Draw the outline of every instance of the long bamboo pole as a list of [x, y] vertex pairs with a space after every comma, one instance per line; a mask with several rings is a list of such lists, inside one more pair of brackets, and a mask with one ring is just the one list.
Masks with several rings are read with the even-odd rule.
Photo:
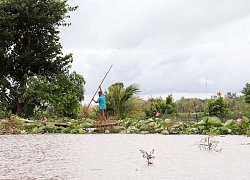
[[107, 76], [109, 72], [113, 66], [112, 64], [109, 69], [101, 82], [97, 89], [95, 93], [91, 99], [89, 104], [88, 104], [87, 108], [84, 113], [84, 118], [86, 116], [88, 109], [91, 103], [93, 98], [94, 98], [98, 91], [100, 86], [101, 86]]

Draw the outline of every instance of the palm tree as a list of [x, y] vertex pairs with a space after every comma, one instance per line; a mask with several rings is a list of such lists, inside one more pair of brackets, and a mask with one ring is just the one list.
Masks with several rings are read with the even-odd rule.
[[126, 88], [125, 89], [123, 83], [115, 83], [108, 88], [109, 93], [107, 94], [107, 98], [108, 110], [112, 111], [117, 119], [123, 118], [124, 117], [128, 114], [130, 114], [133, 112], [139, 111], [141, 109], [139, 105], [138, 106], [140, 98], [134, 95], [140, 92], [138, 85], [134, 84], [131, 85]]

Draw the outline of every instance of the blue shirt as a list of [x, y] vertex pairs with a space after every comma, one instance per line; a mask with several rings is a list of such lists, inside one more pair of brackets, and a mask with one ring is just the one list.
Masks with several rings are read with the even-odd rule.
[[98, 97], [97, 101], [99, 104], [100, 109], [102, 110], [106, 109], [106, 99], [104, 94], [102, 94], [102, 95]]

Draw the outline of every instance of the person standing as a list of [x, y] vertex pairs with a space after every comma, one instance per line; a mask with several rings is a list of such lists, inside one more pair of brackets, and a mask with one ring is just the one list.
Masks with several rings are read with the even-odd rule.
[[100, 91], [98, 92], [99, 98], [98, 96], [97, 102], [93, 97], [92, 99], [95, 103], [99, 103], [100, 113], [100, 123], [103, 124], [103, 121], [105, 125], [106, 123], [106, 119], [105, 115], [106, 107], [106, 99], [105, 95], [102, 90], [100, 85], [99, 87]]

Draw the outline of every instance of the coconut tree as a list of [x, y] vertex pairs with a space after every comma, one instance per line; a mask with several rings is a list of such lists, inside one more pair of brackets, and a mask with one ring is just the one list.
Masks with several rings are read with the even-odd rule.
[[139, 100], [140, 98], [135, 96], [136, 94], [140, 92], [138, 85], [134, 84], [131, 85], [126, 88], [125, 89], [123, 83], [115, 83], [108, 88], [107, 101], [108, 111], [112, 112], [117, 119], [123, 118], [127, 115], [133, 112], [135, 112], [141, 110], [140, 102]]

